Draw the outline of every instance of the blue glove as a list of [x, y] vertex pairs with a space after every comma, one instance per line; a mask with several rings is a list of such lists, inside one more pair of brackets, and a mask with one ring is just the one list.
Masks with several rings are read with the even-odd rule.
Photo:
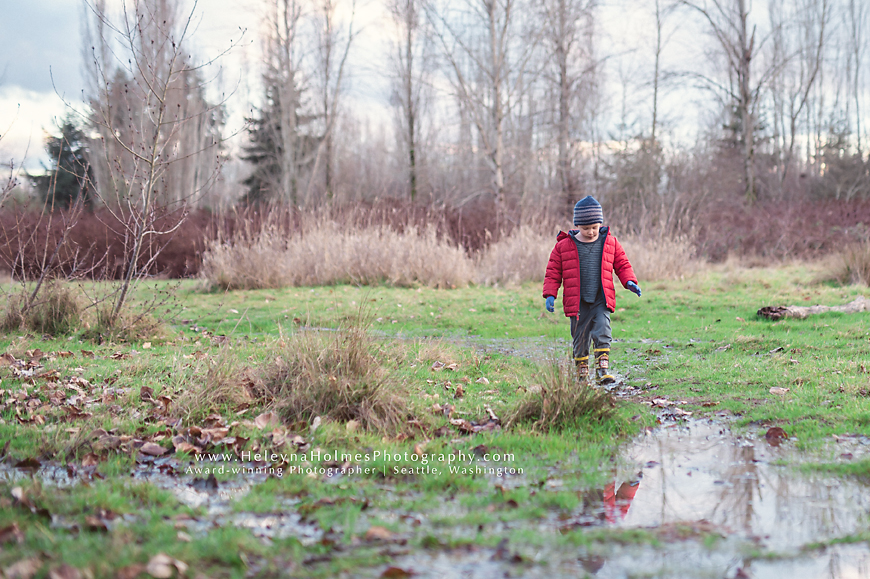
[[633, 292], [634, 293], [639, 297], [641, 296], [641, 290], [637, 284], [633, 281], [629, 281], [626, 285], [627, 289]]
[[547, 311], [552, 312], [554, 312], [555, 297], [549, 295], [546, 299], [546, 303], [545, 303]]

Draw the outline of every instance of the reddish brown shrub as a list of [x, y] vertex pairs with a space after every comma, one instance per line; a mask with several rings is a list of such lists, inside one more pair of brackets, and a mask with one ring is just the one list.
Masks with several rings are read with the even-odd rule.
[[[124, 274], [125, 239], [123, 226], [117, 222], [106, 209], [83, 213], [69, 233], [66, 244], [59, 250], [56, 275], [80, 275], [100, 279], [117, 279]], [[0, 212], [0, 268], [11, 272], [17, 277], [24, 275], [31, 279], [38, 276], [47, 258], [55, 249], [62, 236], [66, 214], [62, 211], [47, 216], [31, 210], [13, 209]], [[148, 238], [149, 243], [143, 250], [140, 265], [144, 267], [152, 257], [156, 255], [148, 270], [149, 274], [173, 278], [195, 275], [199, 270], [208, 224], [214, 219], [208, 212], [200, 211], [188, 215], [182, 226], [169, 235]], [[157, 218], [156, 228], [168, 228], [179, 220], [179, 214], [167, 213]]]
[[698, 255], [712, 261], [723, 261], [729, 253], [740, 256], [750, 255], [773, 259], [817, 257], [841, 251], [846, 245], [867, 240], [870, 224], [870, 200], [837, 201], [808, 199], [782, 202], [768, 201], [748, 205], [741, 202], [726, 203], [722, 202], [711, 205], [702, 212], [696, 226]]

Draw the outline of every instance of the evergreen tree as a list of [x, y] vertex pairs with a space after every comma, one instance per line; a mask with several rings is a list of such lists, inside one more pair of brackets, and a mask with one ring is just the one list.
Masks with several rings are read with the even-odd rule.
[[251, 163], [253, 167], [252, 173], [242, 182], [248, 189], [242, 200], [247, 204], [257, 204], [269, 201], [279, 197], [278, 187], [281, 181], [281, 128], [278, 120], [276, 90], [272, 83], [267, 83], [265, 107], [257, 111], [259, 115], [253, 118], [246, 118], [250, 143], [243, 147], [245, 154], [240, 158]]
[[[265, 75], [264, 82], [266, 87], [264, 104], [255, 117], [246, 119], [248, 124], [249, 144], [243, 147], [244, 154], [241, 158], [253, 165], [253, 172], [242, 182], [248, 190], [241, 202], [248, 204], [256, 204], [274, 201], [288, 201], [293, 204], [299, 203], [298, 195], [301, 181], [310, 177], [311, 166], [321, 137], [310, 135], [309, 127], [316, 116], [301, 113], [299, 100], [295, 102], [290, 135], [283, 135], [280, 93], [273, 73]], [[291, 141], [294, 145], [290, 160], [284, 157], [284, 144]], [[303, 95], [304, 89], [297, 85], [294, 90], [296, 97]], [[285, 171], [290, 171], [289, 179], [285, 179]], [[285, 181], [290, 189], [285, 191]]]
[[45, 167], [45, 175], [31, 177], [42, 200], [56, 209], [66, 209], [72, 206], [80, 194], [84, 204], [90, 206], [95, 185], [88, 157], [88, 151], [84, 133], [76, 124], [73, 116], [68, 116], [56, 126], [60, 132], [60, 136], [48, 135], [46, 139], [46, 149], [50, 162], [50, 167]]

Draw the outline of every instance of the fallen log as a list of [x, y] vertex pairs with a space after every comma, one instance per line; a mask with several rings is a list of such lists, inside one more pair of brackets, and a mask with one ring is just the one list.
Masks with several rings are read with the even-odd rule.
[[828, 312], [851, 313], [856, 313], [870, 310], [870, 300], [863, 296], [859, 296], [854, 300], [845, 305], [837, 306], [825, 306], [821, 305], [807, 306], [767, 306], [760, 308], [757, 312], [757, 316], [772, 320], [779, 320], [785, 318], [789, 318], [804, 319], [810, 315]]

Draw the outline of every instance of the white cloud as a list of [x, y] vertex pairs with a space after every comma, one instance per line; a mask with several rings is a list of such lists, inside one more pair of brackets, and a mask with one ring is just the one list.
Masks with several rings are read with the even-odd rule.
[[30, 171], [37, 171], [48, 162], [44, 149], [45, 133], [55, 131], [55, 122], [66, 114], [67, 110], [62, 100], [55, 94], [24, 89], [19, 86], [0, 87], [0, 146], [0, 160], [5, 164], [11, 160], [18, 166], [22, 165]]

